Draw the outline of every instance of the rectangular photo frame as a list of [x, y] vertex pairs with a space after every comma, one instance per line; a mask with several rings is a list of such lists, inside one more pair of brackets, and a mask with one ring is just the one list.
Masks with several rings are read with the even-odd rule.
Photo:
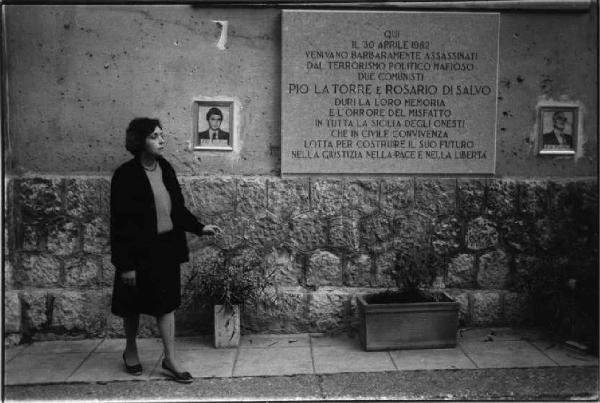
[[540, 155], [576, 155], [578, 135], [579, 110], [578, 106], [543, 106], [539, 108], [538, 123], [538, 151]]
[[193, 107], [193, 128], [192, 139], [193, 149], [199, 151], [206, 150], [233, 151], [234, 133], [234, 101], [206, 101], [194, 100]]

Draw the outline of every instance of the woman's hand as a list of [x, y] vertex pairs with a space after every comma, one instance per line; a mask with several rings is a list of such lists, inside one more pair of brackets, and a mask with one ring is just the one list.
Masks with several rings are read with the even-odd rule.
[[214, 235], [218, 233], [221, 233], [222, 231], [218, 226], [214, 225], [207, 225], [203, 227], [202, 231], [202, 235]]
[[128, 286], [135, 286], [136, 284], [136, 274], [135, 270], [132, 270], [124, 272], [121, 274], [121, 278], [124, 284]]

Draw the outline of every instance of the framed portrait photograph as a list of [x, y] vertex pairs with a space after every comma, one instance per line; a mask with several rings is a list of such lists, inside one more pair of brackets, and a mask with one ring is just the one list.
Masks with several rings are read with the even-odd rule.
[[234, 105], [233, 101], [203, 101], [195, 100], [193, 107], [193, 146], [194, 150], [218, 150], [229, 151], [233, 150], [233, 130], [234, 124], [233, 120], [234, 112]]
[[547, 107], [541, 107], [539, 111], [539, 136], [538, 140], [539, 148], [539, 153], [543, 155], [575, 155], [578, 130], [578, 108], [575, 106], [571, 107], [565, 106], [549, 106]]

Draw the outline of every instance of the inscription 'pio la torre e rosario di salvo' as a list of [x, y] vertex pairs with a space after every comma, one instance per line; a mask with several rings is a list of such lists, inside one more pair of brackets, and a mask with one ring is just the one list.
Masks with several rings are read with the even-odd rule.
[[367, 174], [440, 173], [493, 173], [495, 164], [495, 138], [497, 89], [498, 13], [413, 13], [284, 11], [283, 15], [282, 84], [282, 174], [331, 173]]

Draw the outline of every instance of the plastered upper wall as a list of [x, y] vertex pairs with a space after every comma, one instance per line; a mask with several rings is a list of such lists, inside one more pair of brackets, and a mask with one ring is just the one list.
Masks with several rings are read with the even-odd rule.
[[[181, 174], [205, 175], [216, 174], [280, 174], [280, 114], [280, 10], [273, 8], [241, 9], [237, 8], [211, 9], [186, 6], [11, 6], [5, 6], [8, 89], [8, 113], [7, 162], [9, 171], [47, 173], [109, 172], [131, 156], [124, 150], [124, 129], [134, 116], [160, 117], [168, 137], [167, 157]], [[594, 5], [590, 11], [569, 13], [543, 12], [501, 12], [496, 176], [595, 176], [597, 167], [598, 110], [597, 11]], [[583, 149], [578, 157], [538, 157], [532, 141], [535, 132], [536, 106], [542, 100], [567, 100], [579, 103], [583, 110]], [[196, 97], [224, 97], [234, 99], [239, 107], [239, 148], [233, 152], [193, 153], [189, 148], [192, 126], [192, 100]], [[221, 30], [215, 21], [228, 21], [228, 36], [225, 50], [218, 47]]]

